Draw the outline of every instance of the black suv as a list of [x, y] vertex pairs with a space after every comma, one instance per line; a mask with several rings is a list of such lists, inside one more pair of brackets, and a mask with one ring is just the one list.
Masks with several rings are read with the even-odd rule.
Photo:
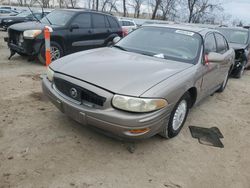
[[89, 10], [77, 9], [65, 9], [61, 10], [56, 10], [50, 13], [39, 22], [28, 22], [14, 25], [9, 27], [8, 32], [8, 37], [4, 39], [8, 43], [12, 56], [15, 52], [21, 55], [27, 55], [35, 57], [38, 57], [39, 61], [43, 63], [45, 62], [45, 52], [44, 35], [43, 30], [46, 25], [51, 27], [54, 30], [51, 34], [51, 55], [52, 61], [57, 59], [65, 55], [75, 52], [94, 48], [107, 46], [111, 45], [114, 38], [118, 36], [123, 37], [122, 29], [117, 19], [113, 16], [109, 14]]

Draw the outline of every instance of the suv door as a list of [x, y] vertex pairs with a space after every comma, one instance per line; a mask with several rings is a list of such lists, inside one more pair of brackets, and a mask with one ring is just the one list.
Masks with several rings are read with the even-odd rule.
[[[202, 90], [204, 94], [211, 94], [211, 92], [213, 92], [216, 87], [218, 83], [218, 78], [217, 80], [218, 72], [218, 63], [211, 62], [205, 62], [202, 68], [203, 79], [202, 84]], [[206, 61], [206, 56], [211, 52], [217, 52], [217, 48], [215, 39], [214, 34], [212, 31], [211, 33], [207, 34], [204, 41], [204, 48], [205, 58], [204, 56], [205, 61]]]
[[69, 30], [67, 38], [68, 38], [70, 47], [69, 48], [71, 52], [73, 52], [90, 49], [93, 48], [92, 37], [93, 30], [92, 27], [91, 18], [91, 14], [89, 13], [81, 13], [75, 17], [69, 26]]
[[108, 38], [112, 33], [111, 29], [110, 27], [106, 16], [101, 14], [94, 13], [92, 14], [93, 32], [93, 43], [95, 47], [98, 47], [105, 46]]

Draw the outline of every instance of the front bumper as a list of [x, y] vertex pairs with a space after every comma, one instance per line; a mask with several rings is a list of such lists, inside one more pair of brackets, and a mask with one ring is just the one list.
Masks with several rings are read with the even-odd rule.
[[15, 43], [12, 37], [6, 37], [5, 36], [4, 41], [8, 43], [8, 46], [11, 51], [28, 55], [29, 56], [37, 56], [40, 51], [41, 45], [42, 47], [43, 40], [41, 39], [24, 39], [24, 41], [20, 43], [15, 41]]
[[[138, 114], [133, 113], [125, 112], [115, 109], [111, 106], [105, 109], [95, 109], [87, 106], [76, 104], [64, 97], [56, 90], [48, 79], [44, 76], [42, 83], [43, 92], [58, 109], [76, 121], [84, 125], [89, 125], [102, 131], [100, 132], [106, 133], [111, 136], [133, 140], [136, 139], [141, 139], [148, 138], [162, 131], [163, 126], [167, 125], [170, 114], [170, 108], [163, 109], [155, 112], [150, 113]], [[135, 135], [127, 134], [129, 130], [144, 129], [144, 128], [150, 130], [143, 134]]]

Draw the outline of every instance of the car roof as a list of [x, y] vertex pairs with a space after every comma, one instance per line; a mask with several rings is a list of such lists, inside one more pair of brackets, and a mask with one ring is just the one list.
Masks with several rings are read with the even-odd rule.
[[230, 30], [241, 31], [249, 31], [249, 29], [240, 27], [217, 27], [216, 29]]
[[182, 24], [152, 24], [148, 25], [144, 25], [144, 26], [159, 27], [163, 27], [177, 29], [184, 30], [192, 32], [198, 33], [203, 36], [207, 33], [210, 32], [218, 32], [217, 30], [203, 27], [194, 26], [190, 26]]
[[71, 8], [67, 8], [69, 9], [54, 9], [57, 10], [67, 11], [76, 12], [86, 12], [97, 13], [111, 16], [113, 15], [110, 13], [98, 11], [89, 9], [79, 8], [73, 8], [75, 9]]

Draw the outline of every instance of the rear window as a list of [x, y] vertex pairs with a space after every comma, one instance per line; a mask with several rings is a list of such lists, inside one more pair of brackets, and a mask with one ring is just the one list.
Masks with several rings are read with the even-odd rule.
[[100, 14], [92, 14], [93, 26], [95, 28], [105, 28], [107, 24], [105, 18], [105, 16]]

